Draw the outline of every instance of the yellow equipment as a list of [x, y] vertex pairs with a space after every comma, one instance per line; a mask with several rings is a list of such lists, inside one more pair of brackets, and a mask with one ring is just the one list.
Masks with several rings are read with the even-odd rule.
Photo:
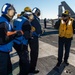
[[30, 7], [25, 7], [24, 10], [26, 12], [31, 12], [32, 11]]
[[36, 30], [35, 27], [31, 26], [31, 31], [34, 32]]

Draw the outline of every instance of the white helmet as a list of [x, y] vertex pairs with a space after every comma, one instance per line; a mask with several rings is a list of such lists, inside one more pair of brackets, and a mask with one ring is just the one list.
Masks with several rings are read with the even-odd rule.
[[41, 13], [39, 8], [35, 7], [36, 8], [33, 8], [32, 12], [33, 14], [37, 14], [39, 17]]
[[1, 10], [2, 15], [3, 14], [7, 14], [8, 10], [13, 9], [15, 12], [16, 14], [16, 11], [14, 7], [12, 7], [14, 6], [9, 3], [5, 3], [7, 4], [4, 4]]

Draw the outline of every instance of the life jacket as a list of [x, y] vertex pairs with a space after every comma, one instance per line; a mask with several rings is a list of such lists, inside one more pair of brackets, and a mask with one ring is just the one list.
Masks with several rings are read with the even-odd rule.
[[70, 18], [67, 24], [61, 19], [61, 21], [59, 29], [59, 37], [72, 38], [73, 36], [73, 25], [72, 27], [73, 20], [74, 19]]
[[[15, 19], [13, 24], [14, 26], [14, 30], [22, 30], [22, 26], [25, 21], [29, 19], [26, 19], [26, 18], [22, 16], [20, 17], [16, 19]], [[15, 38], [14, 42], [18, 44], [22, 44], [27, 45], [28, 44], [28, 40], [26, 39], [25, 38], [23, 35], [22, 36]]]
[[[3, 45], [0, 45], [0, 51], [7, 52], [13, 51], [12, 50], [13, 41], [12, 41], [8, 43]], [[12, 29], [12, 28], [11, 24], [7, 21], [7, 19], [1, 16], [0, 18], [0, 22], [5, 22], [7, 26], [8, 29], [6, 30], [11, 31]]]

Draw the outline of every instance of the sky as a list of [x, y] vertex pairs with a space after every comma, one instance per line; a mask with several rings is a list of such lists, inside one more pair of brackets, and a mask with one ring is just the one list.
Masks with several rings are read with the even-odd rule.
[[[58, 17], [57, 14], [58, 16], [58, 7], [61, 3], [63, 0], [0, 0], [0, 11], [2, 7], [5, 3], [9, 3], [13, 4], [17, 12], [17, 14], [21, 13], [21, 11], [23, 11], [26, 6], [29, 6], [32, 10], [34, 7], [38, 7], [41, 11], [41, 15], [40, 18], [44, 19], [45, 18], [50, 19], [54, 19]], [[75, 0], [64, 0], [73, 10], [74, 12], [75, 10]], [[1, 11], [0, 13], [1, 15]]]

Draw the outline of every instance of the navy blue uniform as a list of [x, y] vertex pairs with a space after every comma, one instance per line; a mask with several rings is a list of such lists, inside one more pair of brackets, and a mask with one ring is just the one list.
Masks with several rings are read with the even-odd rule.
[[39, 43], [38, 38], [40, 35], [42, 31], [41, 30], [40, 19], [36, 16], [34, 14], [34, 19], [31, 23], [31, 25], [35, 27], [35, 32], [32, 33], [32, 38], [30, 38], [28, 42], [29, 42], [30, 50], [31, 48], [30, 55], [30, 72], [36, 71], [35, 70], [36, 66], [38, 57], [39, 47]]

